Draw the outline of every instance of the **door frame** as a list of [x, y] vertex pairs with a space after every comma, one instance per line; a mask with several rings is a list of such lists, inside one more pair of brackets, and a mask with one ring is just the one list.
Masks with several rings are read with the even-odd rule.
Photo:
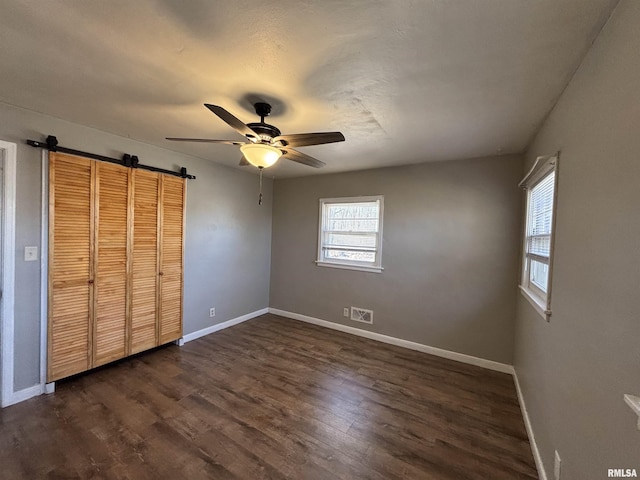
[[3, 297], [1, 305], [2, 311], [1, 320], [1, 355], [0, 360], [2, 381], [1, 385], [0, 406], [4, 407], [16, 403], [14, 392], [14, 295], [15, 273], [15, 224], [17, 144], [0, 140], [0, 160], [3, 164], [2, 219], [2, 279]]

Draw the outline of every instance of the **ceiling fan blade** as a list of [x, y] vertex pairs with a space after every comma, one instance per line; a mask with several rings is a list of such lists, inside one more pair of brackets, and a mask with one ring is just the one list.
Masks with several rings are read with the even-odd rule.
[[239, 165], [242, 166], [247, 166], [251, 164], [247, 161], [247, 160], [244, 155], [243, 155], [241, 159], [240, 160]]
[[296, 147], [316, 145], [330, 143], [345, 141], [344, 135], [340, 132], [323, 132], [321, 133], [308, 133], [284, 135], [277, 136], [273, 139], [273, 143], [280, 141], [283, 147], [284, 146]]
[[226, 144], [235, 145], [244, 145], [246, 142], [242, 142], [227, 140], [204, 139], [194, 138], [187, 138], [169, 137], [165, 137], [166, 140], [175, 141], [187, 142], [210, 143]]
[[259, 135], [253, 130], [232, 114], [220, 106], [208, 104], [204, 104], [207, 108], [241, 134], [250, 140], [255, 142], [260, 140]]
[[312, 167], [319, 168], [325, 166], [325, 163], [315, 158], [292, 149], [288, 148], [280, 150], [283, 152], [283, 158]]

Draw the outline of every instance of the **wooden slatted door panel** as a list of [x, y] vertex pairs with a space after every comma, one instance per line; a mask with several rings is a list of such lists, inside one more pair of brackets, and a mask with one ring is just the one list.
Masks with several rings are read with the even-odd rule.
[[93, 298], [90, 281], [92, 277], [93, 223], [92, 190], [93, 174], [91, 161], [77, 157], [55, 153], [49, 153], [49, 221], [48, 358], [47, 377], [49, 382], [81, 372], [91, 367], [91, 326], [90, 315]]
[[161, 287], [160, 300], [160, 326], [159, 345], [178, 339], [182, 336], [183, 246], [183, 236], [185, 180], [177, 177], [162, 176], [160, 200], [161, 208], [160, 283]]
[[147, 349], [152, 348], [158, 344], [157, 328], [158, 320], [157, 314], [158, 288], [158, 215], [159, 174], [142, 170], [133, 170], [133, 207], [134, 213], [133, 226], [132, 294], [131, 317], [131, 353], [137, 353]]
[[127, 336], [127, 252], [128, 230], [128, 190], [130, 169], [124, 167], [102, 162], [96, 162], [96, 207], [95, 290], [94, 295], [95, 299], [94, 356], [94, 366], [98, 366], [126, 356]]

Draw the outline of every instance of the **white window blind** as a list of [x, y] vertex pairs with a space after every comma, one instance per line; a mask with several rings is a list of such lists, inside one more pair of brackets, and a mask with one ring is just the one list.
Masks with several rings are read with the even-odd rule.
[[380, 270], [381, 263], [380, 259], [382, 223], [382, 196], [374, 197], [361, 197], [353, 199], [321, 199], [320, 204], [319, 246], [318, 257], [318, 264], [332, 264], [336, 265], [361, 267]]
[[523, 267], [521, 287], [525, 295], [539, 312], [548, 319], [551, 314], [551, 288], [553, 236], [556, 180], [558, 156], [538, 157], [535, 165], [520, 184], [527, 190], [527, 206], [526, 211]]
[[527, 258], [529, 262], [529, 282], [546, 294], [548, 287], [548, 281], [552, 226], [555, 173], [554, 170], [544, 177], [530, 190], [526, 241], [527, 251]]

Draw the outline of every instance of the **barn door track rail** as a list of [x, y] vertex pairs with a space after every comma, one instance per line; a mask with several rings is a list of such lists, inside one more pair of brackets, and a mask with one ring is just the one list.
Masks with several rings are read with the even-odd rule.
[[164, 169], [152, 166], [140, 164], [137, 156], [124, 153], [122, 160], [82, 151], [59, 146], [56, 136], [49, 135], [45, 142], [26, 139], [27, 144], [36, 148], [43, 148], [53, 152], [58, 152], [85, 157], [97, 160], [116, 164], [131, 168], [137, 168], [188, 179], [196, 179], [195, 175], [188, 174], [186, 168], [182, 167], [179, 172]]

